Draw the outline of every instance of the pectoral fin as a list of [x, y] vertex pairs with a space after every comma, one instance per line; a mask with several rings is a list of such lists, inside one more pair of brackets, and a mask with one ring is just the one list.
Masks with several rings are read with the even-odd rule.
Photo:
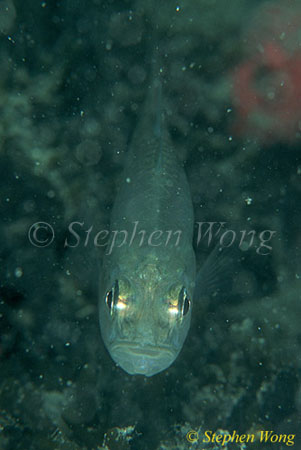
[[197, 299], [203, 296], [224, 298], [229, 295], [232, 289], [233, 283], [238, 272], [243, 255], [242, 251], [235, 247], [222, 247], [219, 243], [211, 253], [197, 274], [194, 294], [194, 298]]

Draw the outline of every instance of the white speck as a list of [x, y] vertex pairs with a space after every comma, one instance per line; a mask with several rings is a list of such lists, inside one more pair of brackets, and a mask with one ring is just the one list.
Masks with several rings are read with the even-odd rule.
[[180, 10], [180, 6], [177, 6], [176, 9], [177, 12], [181, 11]]
[[109, 42], [108, 40], [105, 46], [106, 50], [109, 51], [113, 48], [112, 47], [113, 44], [111, 40]]
[[46, 2], [42, 2], [41, 5], [42, 8], [45, 8], [46, 6]]
[[70, 345], [70, 342], [66, 342], [65, 345], [65, 347], [70, 347], [71, 343]]
[[228, 140], [231, 142], [233, 139], [233, 137], [231, 136], [229, 136]]
[[82, 109], [80, 112], [80, 116], [83, 117], [85, 113], [84, 112]]
[[21, 278], [23, 275], [23, 269], [20, 267], [18, 267], [16, 268], [14, 273], [16, 278]]
[[128, 176], [128, 178], [126, 178], [126, 182], [129, 183], [131, 182], [131, 180]]
[[47, 193], [47, 197], [51, 199], [55, 197], [55, 192], [53, 190], [49, 190]]
[[212, 127], [208, 127], [207, 132], [208, 130], [208, 133], [212, 134], [214, 132], [214, 128]]
[[251, 205], [253, 201], [254, 200], [250, 197], [246, 197], [248, 198], [245, 198], [245, 201], [247, 205]]
[[6, 202], [10, 202], [10, 198], [6, 198]]
[[233, 111], [231, 110], [233, 109], [229, 108], [227, 109], [227, 113], [229, 113]]

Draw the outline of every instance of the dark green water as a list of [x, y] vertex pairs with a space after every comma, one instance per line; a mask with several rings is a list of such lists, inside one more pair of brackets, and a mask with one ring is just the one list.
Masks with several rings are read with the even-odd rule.
[[[294, 105], [301, 88], [295, 75], [301, 66], [291, 19], [282, 14], [271, 17], [270, 35], [262, 32], [261, 43], [267, 56], [270, 39], [288, 55], [277, 67], [258, 58], [251, 36], [260, 34], [261, 2], [206, 0], [156, 3], [148, 1], [40, 1], [0, 0], [0, 391], [0, 450], [97, 449], [161, 450], [166, 449], [217, 449], [222, 444], [211, 437], [220, 430], [236, 431], [242, 441], [229, 443], [227, 449], [238, 449], [244, 441], [242, 434], [259, 437], [246, 445], [245, 449], [275, 449], [300, 448], [301, 391], [300, 386], [300, 276], [300, 193], [301, 187], [300, 116]], [[107, 230], [112, 205], [130, 139], [142, 109], [151, 70], [151, 50], [156, 39], [162, 56], [166, 118], [178, 158], [185, 167], [193, 200], [196, 222], [225, 222], [235, 235], [233, 246], [238, 246], [244, 231], [254, 238], [238, 268], [233, 269], [232, 289], [220, 296], [199, 298], [195, 304], [190, 332], [179, 357], [169, 369], [150, 378], [128, 375], [112, 362], [100, 337], [98, 321], [97, 277], [103, 252], [94, 250], [93, 239], [99, 230]], [[254, 71], [240, 98], [235, 89], [235, 73], [251, 66]], [[205, 239], [197, 246], [197, 224], [194, 242], [199, 269], [210, 252]], [[83, 223], [79, 246], [71, 237], [67, 227], [74, 221]], [[276, 84], [283, 79], [293, 95], [279, 97]], [[273, 430], [274, 442], [260, 442], [260, 431]], [[297, 2], [292, 2], [296, 18], [301, 13]], [[254, 106], [254, 93], [263, 100]], [[279, 29], [286, 34], [278, 44]]]

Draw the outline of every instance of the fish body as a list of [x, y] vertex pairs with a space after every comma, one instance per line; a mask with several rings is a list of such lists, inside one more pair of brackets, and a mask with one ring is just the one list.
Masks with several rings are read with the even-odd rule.
[[156, 76], [148, 90], [142, 114], [135, 130], [127, 156], [124, 169], [111, 215], [109, 251], [104, 257], [101, 275], [99, 302], [99, 314], [101, 331], [104, 342], [113, 360], [129, 374], [139, 374], [151, 376], [169, 367], [177, 357], [184, 343], [190, 324], [195, 277], [195, 255], [192, 245], [194, 216], [190, 191], [184, 169], [178, 160], [165, 123], [162, 96], [162, 81]]

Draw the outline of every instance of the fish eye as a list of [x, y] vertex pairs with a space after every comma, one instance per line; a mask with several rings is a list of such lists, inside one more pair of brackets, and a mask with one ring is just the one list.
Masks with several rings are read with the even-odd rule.
[[124, 316], [124, 314], [128, 314], [129, 305], [132, 297], [132, 291], [130, 287], [129, 283], [122, 279], [120, 280], [116, 280], [110, 290], [107, 291], [105, 297], [105, 302], [109, 310], [111, 316], [117, 314], [120, 318]]
[[107, 306], [109, 310], [111, 315], [113, 314], [115, 305], [116, 305], [118, 301], [119, 291], [119, 287], [118, 280], [115, 280], [115, 282], [111, 289], [106, 293], [105, 300]]
[[168, 306], [170, 317], [178, 318], [179, 320], [183, 319], [184, 316], [186, 316], [190, 308], [191, 301], [188, 295], [187, 289], [183, 286], [183, 287], [176, 286], [173, 290], [170, 291], [170, 294], [168, 302], [169, 304], [169, 308]]
[[183, 317], [187, 314], [190, 308], [190, 300], [187, 291], [188, 290], [184, 287], [182, 287], [182, 288], [179, 295], [179, 308]]

